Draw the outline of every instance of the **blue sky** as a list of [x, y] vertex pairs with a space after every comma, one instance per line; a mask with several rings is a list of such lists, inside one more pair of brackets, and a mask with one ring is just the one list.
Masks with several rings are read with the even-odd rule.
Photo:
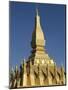
[[17, 2], [10, 2], [9, 9], [9, 13], [10, 19], [9, 23], [10, 37], [10, 58], [9, 56], [10, 62], [10, 67], [15, 67], [16, 63], [19, 66], [21, 62], [24, 58], [27, 59], [31, 53], [31, 47], [30, 43], [32, 38], [32, 33], [34, 29], [35, 23], [36, 9], [38, 6], [39, 12], [39, 13], [41, 20], [41, 26], [44, 33], [45, 38], [46, 42], [45, 48], [50, 57], [52, 57], [57, 64], [59, 66], [63, 64], [65, 67], [65, 5], [48, 4], [41, 4], [33, 3]]

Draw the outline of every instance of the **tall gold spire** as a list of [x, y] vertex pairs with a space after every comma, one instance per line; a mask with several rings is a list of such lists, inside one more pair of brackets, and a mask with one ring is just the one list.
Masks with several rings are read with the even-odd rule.
[[32, 39], [31, 43], [32, 51], [30, 57], [29, 55], [29, 60], [32, 60], [33, 63], [38, 65], [38, 64], [42, 63], [41, 64], [47, 63], [45, 64], [51, 64], [49, 63], [53, 64], [54, 63], [52, 59], [51, 61], [50, 58], [48, 54], [46, 52], [44, 47], [45, 45], [45, 40], [43, 31], [41, 27], [41, 22], [39, 14], [38, 9], [36, 9], [35, 23], [35, 27], [33, 32], [32, 35]]
[[31, 44], [32, 48], [39, 45], [41, 46], [45, 46], [45, 41], [43, 32], [41, 26], [39, 13], [37, 8], [36, 7], [36, 11], [35, 22], [35, 27], [32, 35], [32, 39]]
[[32, 34], [32, 42], [31, 40], [32, 53], [29, 58], [30, 59], [31, 59], [35, 62], [40, 62], [36, 59], [40, 58], [41, 61], [41, 58], [45, 59], [45, 47], [44, 49], [45, 43], [44, 34], [42, 30], [41, 25], [39, 13], [37, 8], [36, 7], [36, 11], [35, 22], [35, 26], [34, 30]]
[[32, 60], [32, 62], [38, 65], [38, 64], [42, 63], [42, 64], [46, 63], [47, 64], [52, 63], [53, 65], [53, 60], [50, 60], [50, 58], [48, 54], [46, 52], [44, 46], [45, 46], [45, 42], [44, 35], [43, 31], [41, 27], [40, 17], [39, 14], [38, 9], [36, 9], [35, 23], [35, 27], [33, 32], [32, 35], [32, 39], [31, 43], [32, 49], [31, 55], [29, 56], [29, 60]]

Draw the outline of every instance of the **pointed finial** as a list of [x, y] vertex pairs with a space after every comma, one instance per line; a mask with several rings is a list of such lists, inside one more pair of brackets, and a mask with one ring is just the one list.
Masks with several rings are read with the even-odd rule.
[[21, 66], [23, 63], [23, 61], [21, 61]]
[[11, 69], [11, 72], [14, 72], [13, 66]]
[[14, 72], [14, 68], [12, 66], [11, 71], [10, 73], [14, 75], [15, 73]]
[[38, 17], [38, 8], [36, 8], [36, 14]]
[[61, 62], [61, 67], [63, 67], [63, 62]]
[[15, 68], [15, 72], [19, 71], [18, 70], [18, 66], [16, 64]]
[[62, 62], [61, 66], [61, 70], [64, 70], [64, 66]]
[[24, 63], [22, 59], [20, 66], [20, 68], [23, 68], [23, 65]]
[[25, 59], [24, 57], [23, 64], [25, 63]]
[[15, 68], [18, 69], [18, 68], [17, 64]]
[[56, 67], [56, 62], [54, 60], [54, 64]]
[[39, 15], [39, 4], [36, 4], [36, 15]]
[[23, 64], [24, 68], [26, 65], [26, 61], [24, 57]]

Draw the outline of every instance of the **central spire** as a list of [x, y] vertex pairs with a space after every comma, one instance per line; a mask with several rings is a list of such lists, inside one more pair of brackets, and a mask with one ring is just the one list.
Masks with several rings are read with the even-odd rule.
[[32, 39], [31, 44], [32, 48], [36, 47], [37, 46], [43, 46], [44, 48], [45, 44], [45, 41], [43, 32], [41, 26], [39, 13], [37, 8], [36, 7], [36, 11], [35, 22], [35, 27], [32, 35]]
[[41, 64], [47, 63], [45, 64], [53, 63], [53, 60], [50, 60], [50, 58], [48, 54], [46, 52], [44, 46], [45, 48], [45, 43], [44, 34], [41, 27], [41, 23], [39, 13], [37, 8], [36, 10], [35, 23], [34, 31], [33, 31], [32, 35], [32, 39], [31, 43], [32, 51], [30, 56], [29, 57], [29, 61], [30, 59], [33, 63], [34, 64], [38, 64], [36, 65]]

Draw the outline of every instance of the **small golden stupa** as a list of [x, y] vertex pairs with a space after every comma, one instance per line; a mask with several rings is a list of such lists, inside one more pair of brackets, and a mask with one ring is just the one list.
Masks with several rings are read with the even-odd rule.
[[65, 85], [65, 73], [64, 68], [63, 66], [59, 67], [57, 67], [56, 62], [53, 62], [55, 61], [51, 58], [49, 56], [46, 52], [45, 47], [44, 49], [46, 42], [46, 41], [44, 37], [44, 34], [42, 30], [40, 21], [40, 17], [38, 13], [38, 8], [36, 11], [35, 23], [35, 27], [34, 30], [32, 34], [32, 39], [31, 44], [32, 50], [31, 54], [26, 62], [26, 60], [23, 60], [23, 61], [20, 66], [20, 69], [18, 69], [17, 65], [16, 68], [11, 70], [10, 75], [10, 83], [9, 81], [10, 88], [16, 88], [31, 87], [42, 86], [61, 85]]

